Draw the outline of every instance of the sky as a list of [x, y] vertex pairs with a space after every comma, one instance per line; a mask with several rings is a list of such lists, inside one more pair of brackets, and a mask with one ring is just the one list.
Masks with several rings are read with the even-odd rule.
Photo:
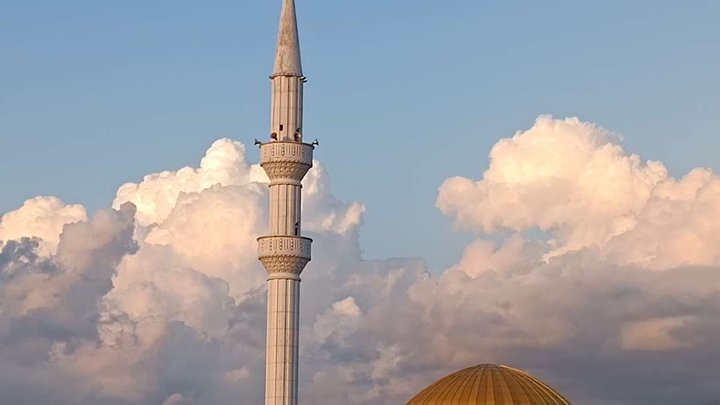
[[[677, 403], [683, 392], [697, 392], [697, 403], [712, 403], [720, 394], [703, 375], [716, 375], [720, 306], [717, 301], [720, 252], [708, 244], [720, 230], [716, 205], [720, 117], [720, 30], [718, 1], [548, 2], [454, 1], [336, 2], [297, 0], [304, 72], [307, 76], [304, 137], [319, 140], [316, 167], [305, 184], [307, 229], [321, 246], [302, 286], [311, 292], [303, 301], [304, 387], [308, 403], [398, 403], [439, 376], [462, 367], [462, 358], [518, 363], [588, 404]], [[265, 193], [252, 140], [268, 137], [270, 83], [279, 1], [150, 2], [0, 1], [0, 214], [2, 305], [0, 333], [8, 343], [31, 337], [28, 344], [3, 343], [0, 356], [23, 371], [0, 370], [0, 386], [12, 386], [4, 400], [28, 398], [26, 387], [41, 387], [31, 404], [58, 398], [66, 403], [222, 403], [214, 394], [256, 399], [257, 370], [262, 367], [263, 273], [254, 257], [254, 236], [263, 233]], [[638, 382], [644, 393], [625, 385], [623, 378]], [[168, 280], [183, 286], [181, 295], [167, 287]], [[647, 376], [663, 366], [666, 371], [655, 380]], [[408, 322], [400, 331], [380, 326]], [[599, 386], [619, 386], [614, 397]], [[181, 371], [183, 363], [198, 365], [193, 372]], [[448, 337], [439, 340], [427, 330], [442, 331]], [[340, 383], [348, 392], [332, 391]]]
[[[671, 2], [504, 2], [464, 1], [334, 2], [307, 0], [298, 9], [305, 73], [309, 78], [306, 99], [306, 135], [321, 142], [317, 154], [336, 181], [333, 188], [343, 199], [363, 201], [367, 207], [363, 247], [368, 257], [423, 256], [438, 271], [452, 264], [470, 236], [455, 232], [433, 205], [441, 180], [454, 175], [477, 176], [486, 169], [489, 150], [496, 140], [528, 127], [538, 115], [577, 116], [622, 134], [628, 149], [647, 159], [662, 160], [678, 176], [699, 165], [717, 169], [719, 140], [713, 132], [720, 120], [720, 86], [715, 74], [720, 68], [717, 17], [720, 5], [715, 1]], [[0, 212], [9, 211], [31, 196], [51, 194], [95, 210], [108, 205], [120, 183], [139, 180], [146, 173], [177, 168], [197, 162], [201, 151], [217, 138], [229, 137], [249, 144], [268, 135], [269, 82], [277, 21], [277, 5], [267, 1], [214, 1], [210, 5], [191, 2], [124, 2], [110, 5], [91, 1], [5, 1], [0, 4], [0, 57], [0, 150], [7, 151], [0, 160], [0, 182], [10, 185], [0, 199]], [[21, 180], [15, 173], [23, 166]]]

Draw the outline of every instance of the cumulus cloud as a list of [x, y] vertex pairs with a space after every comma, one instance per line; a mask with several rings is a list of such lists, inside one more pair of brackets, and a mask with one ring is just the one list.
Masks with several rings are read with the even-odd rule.
[[659, 269], [686, 264], [717, 265], [720, 252], [712, 241], [720, 237], [720, 179], [708, 169], [697, 168], [681, 179], [671, 178], [662, 162], [644, 161], [637, 155], [628, 153], [618, 144], [618, 137], [596, 125], [583, 122], [576, 118], [558, 119], [542, 115], [529, 130], [516, 133], [513, 137], [499, 141], [490, 152], [490, 166], [480, 180], [457, 177], [446, 180], [439, 189], [437, 205], [442, 212], [456, 219], [458, 224], [487, 234], [504, 229], [515, 231], [542, 229], [553, 237], [549, 258], [585, 248], [596, 248], [616, 252], [609, 257], [623, 264], [637, 264]]
[[361, 224], [365, 206], [358, 202], [346, 203], [341, 201], [332, 195], [327, 173], [320, 162], [315, 161], [313, 167], [303, 180], [303, 227], [310, 232], [323, 232], [328, 231], [341, 234], [356, 231]]
[[[672, 178], [660, 162], [645, 161], [623, 149], [618, 135], [581, 120], [540, 117], [532, 128], [499, 141], [491, 152], [490, 168], [478, 179], [451, 178], [440, 187], [437, 205], [445, 213], [479, 234], [452, 268], [430, 273], [421, 259], [363, 260], [359, 238], [365, 206], [333, 196], [327, 172], [319, 161], [304, 179], [304, 228], [314, 240], [313, 260], [303, 275], [301, 298], [301, 402], [307, 404], [401, 404], [430, 382], [463, 366], [494, 361], [529, 369], [581, 404], [665, 404], [710, 402], [720, 395], [714, 376], [719, 373], [720, 300], [719, 236], [720, 198], [718, 177], [708, 169], [696, 169], [679, 179]], [[243, 144], [223, 138], [209, 148], [199, 166], [153, 174], [120, 187], [112, 207], [88, 219], [82, 206], [67, 206], [53, 197], [40, 197], [1, 217], [0, 229], [0, 403], [105, 404], [207, 404], [260, 403], [263, 396], [265, 328], [265, 273], [256, 258], [256, 237], [266, 232], [267, 179], [259, 166], [248, 163]], [[532, 228], [544, 231], [533, 239]]]
[[86, 221], [87, 217], [85, 209], [80, 205], [66, 205], [56, 197], [37, 196], [24, 202], [21, 207], [0, 216], [0, 241], [17, 240], [26, 237], [35, 237], [40, 239], [39, 254], [48, 255], [55, 253], [64, 224]]
[[145, 226], [164, 221], [168, 217], [175, 206], [178, 199], [182, 193], [195, 193], [216, 185], [223, 186], [247, 184], [252, 181], [266, 181], [266, 176], [258, 165], [249, 166], [245, 158], [245, 147], [239, 142], [224, 138], [214, 142], [203, 157], [198, 168], [186, 167], [176, 171], [166, 171], [145, 176], [141, 183], [128, 183], [123, 185], [118, 189], [116, 197], [113, 203], [113, 207], [117, 208], [123, 203], [129, 201], [133, 202], [137, 208], [137, 220], [140, 225]]
[[[0, 354], [3, 366], [0, 370], [0, 403], [76, 403], [82, 399], [76, 390], [82, 383], [66, 374], [64, 369], [54, 362], [56, 354], [70, 352], [79, 341], [94, 341], [98, 337], [97, 321], [101, 313], [98, 306], [103, 296], [113, 288], [111, 280], [116, 266], [125, 255], [132, 254], [137, 247], [132, 238], [134, 227], [134, 206], [124, 205], [118, 210], [102, 210], [90, 221], [66, 225], [60, 236], [56, 254], [48, 258], [37, 254], [39, 244], [27, 238], [6, 242], [0, 255], [0, 271], [3, 281], [0, 291], [0, 334], [3, 343], [0, 347]], [[66, 386], [73, 386], [74, 390], [67, 390]]]

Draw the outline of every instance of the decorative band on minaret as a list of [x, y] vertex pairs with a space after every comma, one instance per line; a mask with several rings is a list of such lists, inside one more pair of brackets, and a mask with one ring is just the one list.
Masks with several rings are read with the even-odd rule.
[[294, 0], [283, 0], [274, 70], [270, 77], [272, 86], [271, 127], [270, 141], [260, 144], [260, 163], [270, 179], [269, 192], [269, 225], [270, 235], [258, 238], [258, 255], [268, 274], [267, 298], [266, 405], [296, 405], [298, 400], [299, 296], [300, 274], [311, 258], [311, 239], [301, 236], [301, 212], [302, 180], [312, 166], [314, 145], [303, 142], [302, 114], [303, 110], [303, 86], [306, 80], [302, 73], [296, 14]]

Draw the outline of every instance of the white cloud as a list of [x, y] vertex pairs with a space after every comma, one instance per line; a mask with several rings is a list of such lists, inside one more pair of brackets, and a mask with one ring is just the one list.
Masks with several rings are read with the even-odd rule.
[[479, 180], [456, 177], [446, 180], [440, 188], [437, 205], [446, 214], [455, 218], [458, 223], [481, 232], [493, 232], [503, 229], [522, 231], [537, 228], [546, 231], [553, 237], [547, 258], [586, 248], [598, 248], [608, 253], [608, 258], [623, 264], [636, 264], [659, 269], [682, 265], [716, 265], [720, 259], [720, 246], [709, 241], [720, 237], [720, 178], [707, 169], [696, 169], [680, 180], [670, 177], [662, 163], [653, 161], [643, 162], [639, 156], [625, 152], [611, 133], [595, 125], [582, 122], [575, 117], [561, 120], [543, 116], [538, 118], [534, 126], [507, 139], [500, 140], [492, 149], [490, 167]]
[[686, 340], [680, 335], [674, 337], [674, 332], [682, 328], [690, 318], [688, 317], [667, 317], [644, 320], [628, 324], [622, 329], [621, 344], [622, 349], [635, 350], [662, 351], [675, 349], [692, 347], [694, 342]]
[[336, 302], [321, 315], [318, 317], [313, 326], [314, 337], [319, 341], [324, 341], [332, 337], [341, 340], [346, 337], [357, 329], [357, 325], [362, 313], [353, 297], [348, 297], [344, 299]]
[[329, 231], [341, 234], [345, 234], [352, 231], [356, 231], [361, 224], [365, 206], [356, 202], [348, 204], [339, 200], [331, 194], [327, 173], [320, 162], [314, 161], [313, 167], [303, 180], [303, 227], [310, 232], [322, 232]]
[[55, 253], [64, 224], [74, 223], [87, 220], [86, 210], [80, 205], [65, 205], [58, 197], [46, 196], [38, 196], [24, 202], [22, 206], [16, 210], [6, 213], [0, 217], [0, 241], [16, 240], [26, 237], [35, 237], [41, 239], [40, 249], [38, 253], [47, 256]]
[[147, 175], [140, 184], [130, 183], [122, 185], [118, 190], [113, 206], [117, 208], [123, 203], [129, 201], [134, 203], [137, 208], [137, 220], [140, 225], [145, 226], [164, 221], [173, 209], [180, 194], [198, 192], [214, 186], [244, 185], [252, 181], [262, 181], [266, 178], [259, 167], [248, 165], [245, 158], [245, 147], [239, 142], [224, 138], [216, 141], [210, 147], [201, 161], [199, 168], [185, 167], [175, 172], [167, 171]]

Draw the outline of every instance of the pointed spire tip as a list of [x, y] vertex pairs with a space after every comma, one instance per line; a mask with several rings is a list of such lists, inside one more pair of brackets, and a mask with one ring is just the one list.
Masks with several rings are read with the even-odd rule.
[[277, 44], [273, 76], [279, 76], [283, 75], [292, 76], [303, 76], [301, 63], [299, 39], [295, 6], [294, 0], [283, 0]]

